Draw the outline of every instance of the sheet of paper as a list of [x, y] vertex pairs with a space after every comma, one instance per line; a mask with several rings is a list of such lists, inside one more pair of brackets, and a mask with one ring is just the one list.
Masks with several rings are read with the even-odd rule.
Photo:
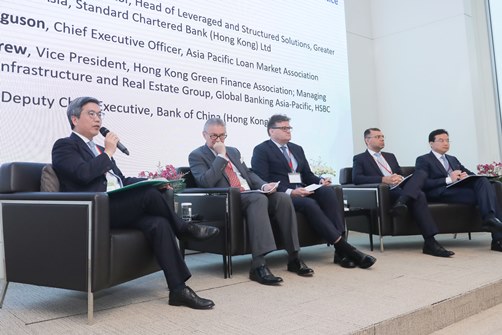
[[314, 191], [323, 186], [322, 184], [311, 184], [305, 187], [306, 190], [311, 192]]

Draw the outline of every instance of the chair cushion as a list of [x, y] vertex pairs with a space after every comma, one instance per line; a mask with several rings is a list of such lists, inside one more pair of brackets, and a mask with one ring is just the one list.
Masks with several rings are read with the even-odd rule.
[[43, 167], [41, 177], [41, 191], [44, 192], [56, 192], [60, 191], [60, 185], [59, 180], [51, 164], [48, 164]]

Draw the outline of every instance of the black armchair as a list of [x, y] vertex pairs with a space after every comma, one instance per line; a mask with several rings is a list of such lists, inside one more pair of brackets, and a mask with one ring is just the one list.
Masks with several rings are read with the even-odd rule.
[[4, 265], [6, 281], [3, 286], [0, 302], [1, 308], [9, 282], [13, 282], [82, 291], [88, 293], [88, 320], [93, 321], [93, 293], [160, 270], [149, 245], [142, 231], [131, 229], [110, 229], [109, 218], [108, 196], [105, 192], [93, 193], [40, 192], [40, 183], [42, 170], [46, 164], [38, 163], [14, 162], [0, 165], [0, 225], [3, 230], [4, 242]]
[[[193, 216], [220, 228], [220, 235], [207, 241], [189, 241], [179, 242], [183, 253], [185, 249], [190, 250], [219, 254], [223, 256], [224, 278], [232, 277], [232, 256], [250, 254], [251, 250], [247, 235], [246, 220], [241, 211], [240, 192], [238, 188], [198, 188], [194, 179], [188, 167], [180, 167], [177, 172], [185, 174], [186, 189], [176, 195], [177, 207], [183, 202], [191, 202]], [[324, 243], [326, 242], [314, 232], [303, 215], [297, 212], [298, 230], [300, 244], [302, 247]], [[343, 211], [342, 191], [340, 186], [334, 186], [340, 201], [340, 210]], [[283, 244], [278, 234], [274, 234], [278, 249], [283, 249]]]
[[[409, 213], [403, 217], [395, 217], [389, 214], [393, 205], [389, 193], [390, 189], [388, 185], [382, 184], [372, 184], [356, 185], [352, 184], [352, 168], [348, 167], [341, 169], [339, 180], [342, 185], [344, 197], [350, 206], [368, 208], [376, 212], [377, 219], [369, 225], [359, 225], [349, 226], [349, 229], [370, 234], [370, 239], [372, 234], [378, 234], [380, 239], [380, 251], [384, 251], [383, 236], [419, 235], [420, 232], [412, 217]], [[470, 232], [480, 232], [482, 221], [477, 207], [469, 205], [440, 203], [430, 203], [428, 205], [432, 215], [436, 222], [440, 233], [468, 233], [470, 238]], [[414, 167], [408, 166], [402, 167], [403, 175], [406, 176], [414, 172]], [[502, 184], [498, 183], [493, 185], [500, 200], [502, 193]]]

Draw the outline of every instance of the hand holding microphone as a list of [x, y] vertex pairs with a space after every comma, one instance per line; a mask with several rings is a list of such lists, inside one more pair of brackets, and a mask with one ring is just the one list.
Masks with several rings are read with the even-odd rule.
[[101, 127], [100, 129], [100, 133], [106, 138], [109, 133], [111, 135], [107, 137], [113, 142], [114, 146], [113, 148], [108, 148], [106, 144], [107, 140], [105, 138], [105, 151], [107, 151], [107, 149], [111, 149], [110, 155], [114, 154], [116, 148], [117, 148], [125, 154], [128, 155], [130, 154], [128, 150], [118, 139], [117, 135], [113, 133], [110, 133], [110, 131], [105, 127]]

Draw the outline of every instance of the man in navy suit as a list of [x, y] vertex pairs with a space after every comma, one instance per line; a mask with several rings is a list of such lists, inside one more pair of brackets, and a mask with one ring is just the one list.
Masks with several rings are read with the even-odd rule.
[[[450, 148], [449, 133], [443, 129], [438, 129], [431, 132], [428, 139], [432, 150], [430, 153], [418, 157], [416, 161], [416, 171], [421, 170], [427, 173], [428, 177], [425, 182], [424, 189], [428, 199], [433, 202], [437, 201], [451, 203], [461, 203], [478, 205], [484, 222], [482, 226], [484, 230], [492, 232], [492, 238], [491, 249], [495, 251], [502, 251], [502, 223], [500, 219], [502, 215], [494, 189], [486, 177], [480, 177], [463, 180], [470, 176], [475, 174], [462, 165], [456, 157], [446, 154]], [[452, 187], [446, 187], [456, 182], [460, 182]]]
[[[158, 263], [164, 273], [169, 290], [169, 304], [177, 306], [182, 305], [197, 309], [208, 309], [214, 306], [213, 301], [199, 297], [192, 289], [184, 284], [191, 276], [177, 245], [176, 236], [203, 239], [210, 238], [218, 233], [218, 228], [186, 223], [176, 216], [159, 190], [149, 186], [143, 186], [130, 190], [109, 194], [109, 205], [110, 227], [115, 228], [135, 228], [142, 231], [152, 247]], [[68, 107], [67, 115], [72, 131], [71, 136], [55, 141], [52, 152], [52, 161], [53, 167], [58, 176], [62, 191], [71, 192], [103, 192], [140, 181], [140, 178], [125, 178], [112, 158], [116, 151], [119, 140], [115, 133], [109, 131], [104, 140], [104, 147], [95, 145], [92, 140], [99, 132], [104, 114], [101, 110], [99, 100], [91, 97], [80, 97], [73, 100]]]
[[401, 168], [394, 154], [382, 151], [385, 145], [384, 134], [377, 128], [369, 128], [364, 131], [364, 138], [367, 148], [365, 152], [354, 156], [353, 161], [352, 179], [355, 184], [370, 184], [383, 183], [395, 188], [390, 189], [390, 195], [395, 204], [390, 213], [394, 215], [403, 215], [407, 210], [408, 204], [411, 208], [411, 212], [424, 238], [423, 253], [440, 257], [449, 257], [455, 253], [445, 249], [435, 240], [435, 236], [438, 232], [438, 228], [432, 217], [428, 207], [427, 200], [422, 188], [427, 176], [424, 171], [417, 171], [410, 177], [403, 182], [403, 178]]
[[[362, 268], [370, 268], [377, 260], [372, 256], [364, 254], [345, 241], [345, 225], [343, 213], [338, 210], [338, 199], [329, 179], [323, 179], [314, 175], [310, 168], [302, 147], [291, 142], [291, 128], [288, 116], [275, 114], [268, 120], [267, 129], [270, 139], [258, 145], [254, 148], [252, 160], [252, 169], [264, 180], [280, 181], [278, 190], [291, 196], [295, 209], [305, 215], [313, 229], [329, 243], [335, 246], [334, 261], [344, 267], [351, 268], [358, 266]], [[314, 191], [309, 191], [304, 187], [311, 184], [319, 184], [323, 186]]]
[[265, 260], [265, 254], [277, 249], [271, 224], [271, 218], [280, 233], [289, 257], [287, 269], [301, 276], [310, 276], [314, 273], [299, 257], [299, 243], [296, 216], [290, 198], [275, 191], [275, 183], [268, 183], [260, 178], [248, 168], [242, 160], [240, 153], [236, 148], [227, 146], [224, 143], [227, 136], [225, 122], [218, 118], [212, 118], [206, 121], [202, 134], [207, 143], [189, 153], [189, 163], [191, 171], [199, 187], [239, 187], [242, 191], [249, 190], [260, 190], [270, 192], [265, 195], [257, 192], [241, 194], [241, 205], [246, 217], [247, 227], [252, 253], [252, 264], [249, 276], [251, 280], [268, 285], [276, 285], [282, 282], [282, 278], [273, 275], [266, 265]]

